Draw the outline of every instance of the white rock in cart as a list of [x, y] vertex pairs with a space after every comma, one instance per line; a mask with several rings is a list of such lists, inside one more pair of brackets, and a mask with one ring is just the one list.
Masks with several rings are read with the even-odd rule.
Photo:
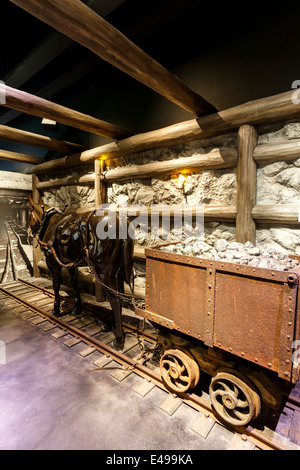
[[216, 261], [224, 261], [241, 265], [246, 265], [254, 267], [284, 271], [295, 269], [300, 267], [299, 261], [291, 258], [285, 253], [275, 251], [273, 248], [268, 249], [256, 247], [249, 241], [244, 244], [237, 242], [229, 242], [224, 239], [220, 239], [211, 245], [202, 239], [192, 237], [180, 243], [163, 247], [162, 250], [172, 253], [181, 254], [188, 256], [193, 256]]
[[214, 246], [214, 247], [218, 252], [222, 252], [226, 251], [227, 248], [229, 244], [225, 239], [221, 239], [217, 240]]
[[250, 256], [251, 255], [257, 256], [261, 255], [261, 251], [258, 247], [254, 247], [250, 249], [249, 250], [248, 252]]

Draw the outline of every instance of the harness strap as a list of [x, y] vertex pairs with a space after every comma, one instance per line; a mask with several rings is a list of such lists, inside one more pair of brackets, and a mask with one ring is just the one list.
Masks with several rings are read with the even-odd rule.
[[135, 307], [137, 306], [136, 301], [141, 302], [141, 300], [134, 296], [134, 287], [130, 285], [131, 294], [122, 293], [106, 285], [100, 278], [95, 270], [93, 265], [90, 260], [88, 248], [89, 236], [89, 221], [93, 214], [95, 214], [96, 210], [93, 210], [88, 216], [85, 222], [86, 223], [85, 244], [80, 254], [77, 259], [73, 262], [67, 263], [63, 263], [59, 258], [53, 246], [55, 240], [56, 232], [60, 224], [73, 214], [69, 214], [55, 224], [51, 238], [48, 242], [44, 242], [40, 240], [39, 235], [36, 238], [37, 242], [43, 247], [52, 253], [55, 259], [60, 266], [67, 269], [71, 269], [77, 267], [83, 259], [85, 257], [89, 268], [95, 279], [104, 289], [110, 292], [121, 299], [128, 302], [130, 298], [132, 303]]
[[[59, 258], [53, 245], [55, 241], [56, 233], [59, 226], [63, 223], [69, 218], [73, 216], [73, 214], [69, 214], [55, 224], [53, 229], [51, 239], [47, 242], [43, 242], [37, 235], [37, 240], [40, 245], [52, 253], [55, 259], [60, 266], [67, 269], [71, 269], [77, 267], [83, 259], [85, 255], [87, 240], [87, 235], [85, 238], [85, 245], [81, 251], [77, 259], [73, 262], [67, 263], [63, 263]], [[88, 225], [90, 217], [95, 213], [94, 209], [89, 215], [86, 221], [87, 227], [88, 231]]]

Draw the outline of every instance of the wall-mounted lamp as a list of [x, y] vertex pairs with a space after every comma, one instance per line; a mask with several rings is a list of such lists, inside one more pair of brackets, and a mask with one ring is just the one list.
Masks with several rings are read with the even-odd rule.
[[178, 181], [180, 186], [183, 191], [184, 191], [184, 186], [187, 181], [188, 177], [191, 176], [190, 173], [185, 173], [186, 172], [182, 173], [178, 173]]

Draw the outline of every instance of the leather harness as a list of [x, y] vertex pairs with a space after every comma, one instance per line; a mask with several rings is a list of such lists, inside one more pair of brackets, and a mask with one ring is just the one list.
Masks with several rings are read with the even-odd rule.
[[134, 289], [133, 284], [133, 277], [132, 279], [131, 294], [126, 294], [122, 292], [117, 291], [110, 287], [105, 284], [100, 278], [89, 259], [88, 245], [89, 233], [89, 221], [92, 215], [96, 213], [96, 210], [93, 210], [88, 216], [84, 223], [86, 227], [85, 236], [85, 244], [80, 254], [77, 259], [73, 262], [67, 263], [63, 263], [59, 258], [55, 250], [54, 245], [57, 230], [59, 226], [75, 214], [69, 214], [65, 216], [56, 223], [53, 227], [51, 237], [47, 242], [43, 242], [40, 238], [40, 234], [45, 230], [44, 223], [46, 222], [45, 215], [50, 215], [52, 211], [54, 213], [52, 215], [61, 213], [56, 208], [50, 208], [43, 214], [44, 221], [38, 217], [35, 218], [39, 220], [42, 225], [40, 230], [36, 238], [37, 243], [42, 247], [51, 253], [54, 257], [57, 263], [62, 267], [68, 269], [76, 268], [81, 262], [86, 257], [87, 264], [91, 272], [97, 281], [104, 289], [108, 290], [115, 295], [124, 300], [128, 301], [130, 297], [132, 302], [136, 307], [136, 302], [134, 302], [139, 300], [133, 294]]
[[[70, 218], [73, 217], [73, 214], [69, 214], [65, 216], [61, 219], [54, 225], [52, 230], [51, 237], [47, 242], [43, 242], [40, 238], [40, 234], [45, 230], [43, 225], [47, 219], [45, 219], [39, 232], [36, 239], [40, 246], [41, 246], [48, 251], [52, 253], [55, 259], [60, 266], [67, 269], [71, 269], [77, 267], [81, 262], [86, 255], [87, 250], [88, 238], [88, 233], [89, 221], [91, 217], [96, 211], [94, 209], [88, 216], [85, 222], [86, 227], [85, 240], [85, 244], [78, 257], [74, 262], [67, 263], [63, 263], [59, 258], [53, 245], [54, 245], [57, 230], [59, 226], [65, 222]], [[52, 215], [60, 213], [56, 209], [52, 208], [47, 210], [45, 214], [49, 214], [52, 212], [54, 213]]]

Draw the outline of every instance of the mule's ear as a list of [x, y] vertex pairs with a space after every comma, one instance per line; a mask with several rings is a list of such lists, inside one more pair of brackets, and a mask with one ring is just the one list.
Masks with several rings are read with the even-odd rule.
[[32, 199], [31, 195], [28, 195], [28, 198], [32, 206], [33, 205], [34, 205], [33, 199]]

